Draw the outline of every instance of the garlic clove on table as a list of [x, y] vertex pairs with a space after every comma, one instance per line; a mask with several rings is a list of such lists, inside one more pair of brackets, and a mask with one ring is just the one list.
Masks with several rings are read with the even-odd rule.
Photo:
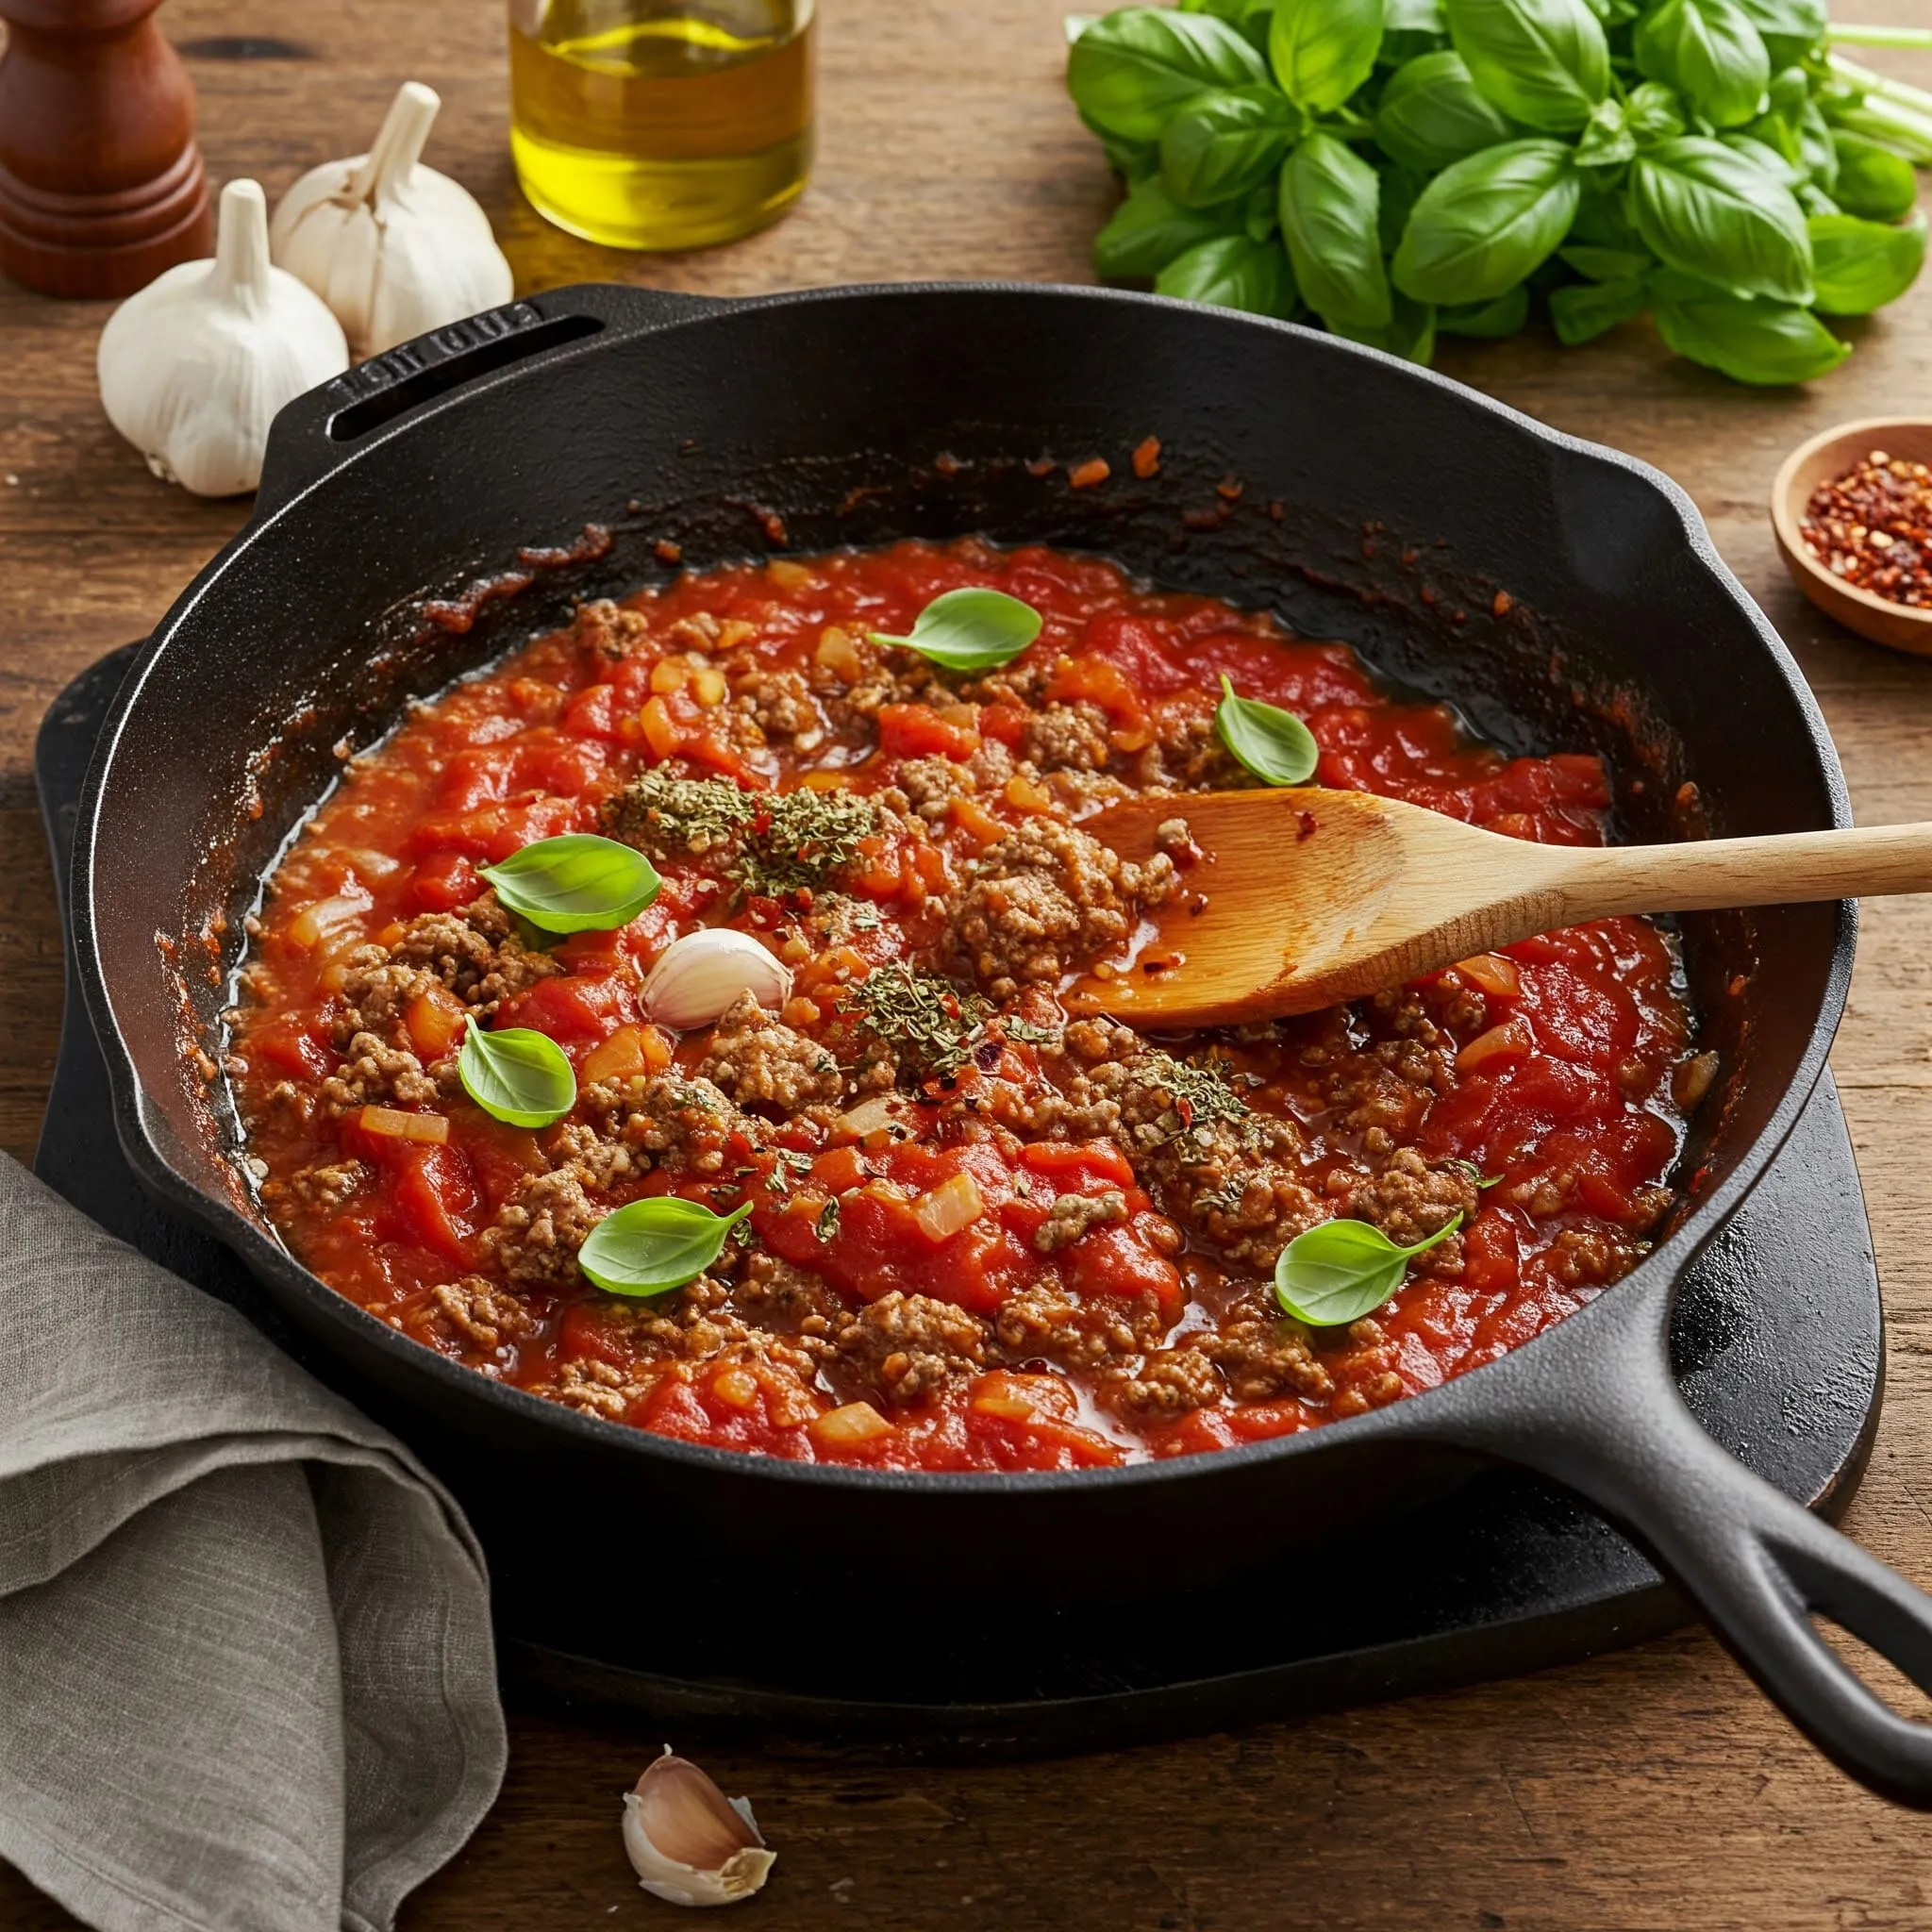
[[399, 88], [370, 153], [313, 167], [293, 184], [276, 208], [271, 229], [274, 258], [324, 299], [340, 321], [358, 358], [372, 356], [430, 329], [511, 300], [514, 277], [481, 208], [458, 182], [422, 164], [419, 158], [441, 103], [432, 89], [411, 80]]
[[726, 1799], [712, 1779], [698, 1766], [673, 1754], [667, 1744], [662, 1756], [645, 1770], [632, 1791], [625, 1794], [624, 1836], [626, 1852], [644, 1890], [675, 1905], [705, 1907], [735, 1903], [761, 1889], [776, 1857], [766, 1846], [746, 1799]]
[[284, 403], [348, 367], [344, 334], [326, 307], [293, 276], [271, 265], [265, 199], [258, 184], [246, 179], [228, 182], [220, 197], [215, 258], [174, 266], [118, 308], [103, 328], [96, 356], [103, 408], [116, 429], [142, 452], [155, 475], [206, 497], [253, 491], [259, 480], [271, 421]]

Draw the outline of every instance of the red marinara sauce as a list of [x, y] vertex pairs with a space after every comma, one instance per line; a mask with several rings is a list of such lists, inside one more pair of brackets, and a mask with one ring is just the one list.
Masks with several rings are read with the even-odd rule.
[[[1076, 1468], [1219, 1448], [1311, 1427], [1423, 1390], [1519, 1345], [1628, 1272], [1664, 1209], [1682, 1123], [1671, 1094], [1700, 1084], [1672, 941], [1644, 921], [1611, 920], [1530, 941], [1347, 1008], [1227, 1033], [1145, 1041], [1111, 1022], [1067, 1021], [1055, 992], [1095, 958], [1128, 958], [1175, 876], [1166, 858], [1133, 877], [1078, 829], [1081, 817], [1133, 790], [1190, 791], [1245, 782], [1211, 729], [1219, 679], [1303, 716], [1323, 750], [1318, 783], [1382, 791], [1530, 841], [1598, 842], [1608, 793], [1595, 757], [1504, 758], [1441, 707], [1392, 701], [1344, 644], [1295, 640], [1266, 615], [1138, 587], [1110, 562], [964, 541], [725, 568], [605, 604], [425, 707], [349, 770], [271, 878], [247, 964], [234, 1078], [264, 1204], [294, 1252], [333, 1288], [410, 1337], [486, 1374], [623, 1425], [789, 1458], [937, 1470]], [[665, 878], [660, 896], [630, 924], [542, 946], [505, 916], [476, 873], [535, 841], [591, 829], [641, 844]], [[603, 1213], [667, 1190], [723, 1212], [750, 1200], [749, 1239], [688, 1287], [644, 1300], [605, 1293], [579, 1273], [575, 1250]], [[1391, 1304], [1343, 1329], [1307, 1329], [1272, 1298], [1273, 1260], [1296, 1232], [1337, 1213], [1373, 1222], [1407, 1245], [1462, 1213], [1462, 1227], [1419, 1259]], [[675, 936], [723, 923], [753, 935], [794, 974], [775, 1013], [750, 1003], [682, 1036], [651, 1021], [642, 976]], [[465, 1025], [534, 1027], [561, 1045], [577, 1076], [576, 1108], [542, 1131], [503, 1125], [468, 1099], [454, 1070]], [[905, 633], [936, 594], [991, 584], [1042, 614], [1040, 639], [1002, 669], [962, 678], [869, 636]], [[796, 791], [843, 801], [845, 840], [777, 850], [791, 818], [757, 801]]]

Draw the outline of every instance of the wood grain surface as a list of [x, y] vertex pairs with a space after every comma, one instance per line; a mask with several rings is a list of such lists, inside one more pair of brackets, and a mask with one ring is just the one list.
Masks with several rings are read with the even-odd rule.
[[[1792, 1734], [1707, 1637], [1693, 1633], [1513, 1682], [1158, 1748], [1017, 1768], [868, 1772], [725, 1757], [713, 1763], [727, 1790], [750, 1793], [779, 1857], [773, 1884], [732, 1924], [891, 1932], [958, 1927], [1261, 1932], [1267, 1928], [1658, 1932], [1932, 1927], [1932, 1825], [1847, 1784]], [[824, 0], [821, 160], [809, 193], [779, 227], [715, 254], [656, 260], [600, 250], [547, 228], [517, 196], [506, 150], [502, 0], [170, 0], [160, 16], [194, 76], [210, 176], [258, 175], [273, 196], [312, 162], [363, 144], [400, 78], [430, 81], [446, 102], [428, 159], [467, 182], [491, 212], [525, 291], [591, 277], [728, 292], [869, 279], [1087, 278], [1087, 245], [1114, 197], [1106, 167], [1061, 95], [1061, 0]], [[92, 372], [103, 306], [45, 301], [0, 284], [0, 961], [10, 1014], [0, 1046], [0, 1147], [30, 1156], [57, 1040], [60, 941], [31, 790], [30, 739], [46, 702], [88, 660], [143, 631], [243, 518], [244, 505], [199, 503], [154, 481], [99, 414]], [[1932, 663], [1885, 654], [1830, 627], [1785, 582], [1765, 505], [1782, 454], [1834, 421], [1925, 410], [1932, 389], [1932, 278], [1857, 334], [1857, 354], [1807, 392], [1752, 392], [1668, 357], [1641, 325], [1573, 353], [1540, 332], [1506, 344], [1451, 343], [1442, 366], [1549, 424], [1627, 449], [1673, 473], [1697, 500], [1727, 561], [1790, 641], [1826, 708], [1864, 822], [1932, 819]], [[1885, 1558], [1924, 1584], [1932, 1579], [1932, 899], [1873, 903], [1835, 1066], [1863, 1172], [1891, 1319], [1890, 1393], [1872, 1469], [1847, 1527]], [[618, 1796], [660, 1741], [637, 1730], [518, 1708], [508, 1787], [473, 1845], [406, 1909], [408, 1932], [525, 1932], [672, 1923], [673, 1911], [638, 1891], [618, 1845]], [[0, 1870], [0, 1932], [47, 1932], [74, 1922], [11, 1874]], [[649, 1605], [596, 1604], [599, 1618], [675, 1629], [675, 1558], [668, 1552], [664, 1596]], [[1858, 19], [1924, 22], [1926, 0], [1841, 0]], [[1932, 59], [1895, 70], [1932, 83]]]

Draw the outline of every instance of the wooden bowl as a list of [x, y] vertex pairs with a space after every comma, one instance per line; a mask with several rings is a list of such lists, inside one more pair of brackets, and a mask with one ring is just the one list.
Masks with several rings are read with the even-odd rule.
[[1813, 557], [1799, 530], [1807, 505], [1815, 488], [1848, 472], [1876, 448], [1892, 457], [1932, 464], [1932, 418], [1874, 418], [1845, 425], [1808, 440], [1791, 452], [1779, 470], [1772, 493], [1772, 518], [1778, 545], [1790, 575], [1807, 598], [1831, 618], [1871, 641], [1891, 648], [1917, 654], [1932, 654], [1932, 609], [1904, 606], [1845, 583]]

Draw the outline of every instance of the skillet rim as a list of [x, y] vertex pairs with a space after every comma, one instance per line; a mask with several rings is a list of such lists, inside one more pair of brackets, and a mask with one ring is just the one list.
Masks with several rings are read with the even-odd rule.
[[[93, 858], [102, 807], [124, 735], [154, 667], [218, 579], [244, 551], [264, 541], [334, 476], [399, 437], [429, 431], [449, 409], [480, 402], [521, 378], [633, 341], [749, 312], [778, 311], [858, 299], [966, 296], [1104, 303], [1182, 312], [1193, 327], [1255, 328], [1297, 339], [1313, 352], [1366, 358], [1408, 380], [1422, 382], [1573, 458], [1625, 472], [1665, 500], [1691, 558], [1749, 624], [1805, 726], [1836, 829], [1854, 823], [1843, 772], [1816, 697], [1782, 638], [1724, 562], [1690, 494], [1664, 472], [1626, 453], [1559, 431], [1457, 379], [1319, 329], [1138, 291], [1070, 284], [984, 281], [864, 283], [724, 299], [608, 284], [571, 285], [526, 299], [545, 311], [568, 314], [571, 297], [594, 293], [602, 307], [615, 299], [619, 320], [598, 333], [455, 386], [348, 445], [278, 502], [260, 508], [196, 575], [164, 615], [113, 698], [92, 758], [77, 812], [70, 881], [71, 945], [108, 1073], [117, 1138], [140, 1182], [174, 1211], [235, 1252], [252, 1274], [391, 1358], [404, 1376], [426, 1375], [460, 1399], [475, 1399], [514, 1426], [550, 1427], [591, 1453], [660, 1458], [739, 1480], [809, 1484], [840, 1491], [980, 1495], [1013, 1491], [1037, 1495], [1199, 1479], [1375, 1440], [1456, 1441], [1450, 1420], [1552, 1328], [1495, 1359], [1391, 1405], [1308, 1430], [1202, 1454], [1080, 1471], [932, 1472], [804, 1463], [684, 1441], [585, 1415], [493, 1379], [411, 1341], [331, 1288], [232, 1206], [178, 1172], [147, 1126], [142, 1079], [114, 1012], [93, 918]], [[1721, 1185], [1694, 1206], [1675, 1233], [1611, 1288], [1623, 1308], [1641, 1293], [1667, 1306], [1685, 1269], [1729, 1221], [1788, 1140], [1821, 1077], [1846, 1003], [1857, 941], [1857, 902], [1839, 900], [1830, 969], [1796, 1069], [1768, 1120]], [[277, 434], [319, 428], [318, 390], [286, 406]], [[1608, 1293], [1555, 1324], [1568, 1333], [1601, 1311]], [[622, 320], [625, 304], [635, 303], [643, 319]]]

